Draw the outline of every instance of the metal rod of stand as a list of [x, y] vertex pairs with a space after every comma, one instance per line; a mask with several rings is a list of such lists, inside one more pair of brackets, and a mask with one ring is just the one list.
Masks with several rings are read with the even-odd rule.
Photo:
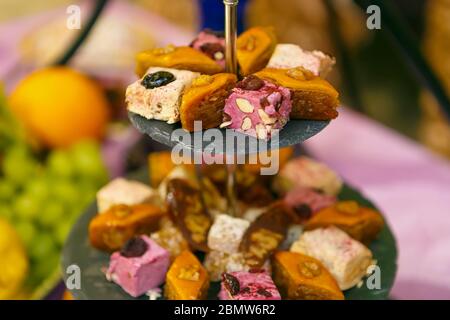
[[[225, 8], [225, 40], [226, 46], [225, 50], [226, 68], [226, 72], [237, 74], [236, 40], [237, 36], [237, 10], [238, 0], [223, 0]], [[235, 163], [235, 158], [234, 155], [226, 158], [227, 178], [227, 189], [228, 213], [232, 216], [236, 216], [236, 199], [235, 195], [236, 193], [235, 186], [237, 165]]]

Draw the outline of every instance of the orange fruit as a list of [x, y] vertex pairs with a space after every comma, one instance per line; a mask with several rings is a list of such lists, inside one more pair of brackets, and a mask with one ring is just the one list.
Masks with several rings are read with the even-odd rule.
[[98, 84], [86, 76], [67, 67], [50, 67], [35, 71], [22, 80], [17, 86], [10, 96], [9, 101], [12, 111], [16, 114], [33, 137], [43, 144], [49, 147], [66, 147], [80, 140], [88, 138], [100, 139], [104, 134], [109, 118], [110, 111], [108, 102], [104, 93]]

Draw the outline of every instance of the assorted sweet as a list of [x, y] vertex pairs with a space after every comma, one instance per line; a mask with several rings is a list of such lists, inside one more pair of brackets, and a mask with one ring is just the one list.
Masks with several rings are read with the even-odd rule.
[[236, 83], [237, 79], [234, 74], [226, 73], [220, 73], [212, 76], [207, 75], [203, 75], [193, 81], [193, 83], [183, 96], [180, 111], [180, 116], [182, 127], [188, 131], [196, 131], [194, 125], [194, 121], [201, 121], [201, 129], [206, 129], [218, 127], [222, 123], [223, 117], [223, 112], [226, 100]]
[[315, 75], [311, 72], [301, 67], [291, 69], [284, 69], [266, 68], [254, 74], [259, 77], [289, 89], [291, 91], [292, 109], [289, 117], [292, 119], [327, 120], [335, 119], [338, 115], [337, 108], [339, 105], [339, 94], [333, 86], [325, 80]]
[[338, 175], [328, 167], [321, 163], [304, 156], [302, 156], [288, 162], [280, 171], [279, 174], [275, 177], [273, 187], [279, 194], [283, 194], [297, 188], [309, 188], [328, 195], [334, 196], [338, 194], [342, 187], [342, 181]]
[[89, 237], [91, 245], [98, 249], [106, 251], [114, 251], [119, 249], [130, 239], [137, 235], [144, 234], [148, 234], [158, 228], [159, 220], [166, 214], [160, 207], [150, 204], [142, 204], [129, 206], [124, 204], [120, 204], [112, 207], [105, 212], [97, 215], [90, 221], [89, 228]]
[[147, 203], [152, 203], [156, 198], [156, 192], [151, 188], [145, 184], [137, 181], [127, 180], [123, 178], [116, 178], [102, 188], [97, 193], [97, 205], [99, 213], [104, 213], [113, 206], [118, 204], [133, 205]]
[[264, 81], [255, 76], [251, 75], [239, 82], [225, 102], [224, 113], [224, 121], [220, 127], [227, 127], [261, 139], [265, 140], [270, 138], [273, 130], [278, 130], [282, 129], [289, 119], [289, 115], [291, 111], [291, 94], [288, 89], [275, 85], [267, 81]]
[[226, 273], [222, 274], [221, 288], [219, 295], [219, 300], [281, 300], [281, 297], [270, 275], [263, 270], [250, 270], [249, 272], [241, 271]]
[[185, 90], [200, 74], [195, 72], [165, 68], [151, 67], [147, 71], [144, 77], [130, 85], [126, 91], [126, 102], [129, 110], [148, 119], [154, 119], [164, 121], [170, 124], [180, 121], [180, 103], [182, 95]]
[[287, 69], [301, 67], [311, 72], [316, 76], [326, 77], [326, 76], [331, 70], [336, 60], [320, 51], [315, 50], [311, 52], [303, 50], [300, 46], [293, 44], [277, 44], [273, 54], [266, 68]]
[[169, 160], [170, 152], [160, 152], [149, 157], [149, 171], [156, 176], [151, 182], [156, 191], [138, 182], [118, 179], [109, 184], [99, 192], [99, 206], [110, 207], [98, 213], [90, 222], [89, 235], [92, 246], [106, 252], [113, 252], [106, 276], [135, 298], [144, 294], [156, 299], [163, 292], [166, 299], [205, 299], [211, 296], [210, 283], [217, 282], [212, 288], [220, 286], [219, 299], [236, 300], [306, 299], [344, 299], [343, 291], [359, 285], [367, 273], [369, 267], [375, 263], [372, 253], [362, 242], [368, 245], [377, 237], [384, 225], [383, 217], [376, 211], [347, 200], [345, 192], [341, 193], [342, 181], [330, 168], [309, 158], [301, 157], [290, 159], [292, 152], [287, 152], [279, 174], [275, 176], [261, 176], [246, 166], [237, 167], [236, 173], [237, 209], [234, 216], [226, 215], [226, 165], [200, 166], [199, 177], [192, 165], [171, 165], [158, 163]]
[[206, 299], [207, 294], [209, 287], [209, 277], [207, 272], [195, 255], [189, 251], [184, 251], [174, 260], [168, 272], [167, 271], [166, 282], [164, 293], [165, 297], [170, 300], [197, 300]]
[[358, 241], [353, 239], [343, 231], [333, 226], [326, 228], [322, 228], [304, 232], [297, 241], [292, 244], [290, 251], [299, 253], [318, 259], [327, 268], [336, 280], [341, 290], [346, 290], [358, 284], [367, 272], [367, 268], [373, 264], [373, 260], [371, 251]]
[[144, 294], [151, 289], [157, 287], [163, 283], [170, 263], [169, 257], [169, 253], [158, 245], [144, 234], [143, 236], [131, 238], [123, 247], [121, 250], [112, 254], [107, 274], [107, 278], [116, 283], [125, 291], [133, 297], [137, 297]]
[[[332, 85], [323, 79], [335, 63], [334, 59], [319, 51], [306, 51], [294, 44], [278, 44], [272, 27], [253, 27], [244, 32], [238, 37], [236, 54], [239, 67], [239, 80], [234, 74], [224, 73], [225, 59], [225, 38], [220, 34], [210, 30], [202, 30], [189, 46], [177, 46], [171, 45], [142, 52], [137, 55], [136, 73], [140, 79], [129, 86], [126, 95], [128, 110], [149, 119], [165, 121], [171, 124], [181, 121], [181, 127], [190, 132], [220, 127], [232, 129], [259, 139], [268, 140], [274, 132], [281, 130], [290, 119], [331, 120], [338, 116], [339, 95]], [[201, 121], [202, 125], [194, 128], [194, 121]]]
[[222, 33], [213, 31], [214, 30], [206, 29], [199, 33], [195, 39], [191, 42], [190, 46], [197, 50], [201, 51], [215, 61], [225, 70], [225, 39]]
[[242, 76], [246, 76], [256, 72], [266, 66], [276, 46], [276, 37], [273, 28], [269, 27], [253, 27], [242, 33], [237, 40], [237, 58], [240, 68], [240, 72]]
[[305, 228], [307, 230], [311, 230], [319, 228], [325, 228], [333, 225], [344, 231], [354, 239], [367, 244], [374, 240], [383, 228], [384, 222], [380, 213], [373, 209], [360, 206], [356, 201], [342, 201], [333, 206], [330, 206], [320, 211], [315, 215], [306, 223]]
[[321, 262], [309, 256], [297, 253], [284, 251], [280, 251], [274, 254], [273, 263], [273, 268], [274, 280], [283, 297], [294, 300], [343, 300], [344, 296], [330, 272], [323, 266]]

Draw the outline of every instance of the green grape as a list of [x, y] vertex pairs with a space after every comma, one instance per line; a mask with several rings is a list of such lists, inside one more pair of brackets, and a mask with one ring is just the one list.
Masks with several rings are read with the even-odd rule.
[[61, 202], [69, 206], [73, 206], [79, 202], [79, 192], [76, 185], [72, 182], [63, 180], [56, 180], [52, 186], [52, 193], [56, 200]]
[[25, 186], [25, 193], [31, 197], [35, 199], [37, 199], [43, 202], [47, 199], [49, 192], [49, 187], [47, 183], [47, 180], [43, 177], [39, 177], [28, 182]]
[[34, 244], [34, 240], [36, 233], [36, 228], [31, 222], [21, 220], [23, 221], [18, 221], [15, 225], [16, 230], [26, 247], [26, 248], [30, 248]]
[[40, 204], [37, 200], [26, 194], [20, 194], [16, 199], [13, 204], [14, 213], [16, 214], [18, 218], [24, 219], [26, 220], [33, 219], [38, 215]]
[[4, 218], [10, 221], [12, 220], [13, 214], [11, 207], [8, 204], [4, 203], [0, 203], [0, 217]]
[[74, 165], [78, 174], [83, 177], [89, 177], [95, 180], [99, 180], [103, 181], [107, 179], [107, 173], [103, 161], [101, 157], [100, 149], [98, 143], [91, 141], [86, 141], [77, 144], [72, 148], [71, 152]]
[[59, 254], [55, 251], [54, 251], [45, 256], [41, 256], [36, 262], [34, 268], [33, 273], [36, 278], [42, 280], [46, 278], [51, 275], [51, 273], [55, 271], [58, 266], [59, 260]]
[[7, 180], [3, 179], [1, 180], [0, 181], [0, 200], [11, 200], [14, 196], [16, 192], [16, 188], [15, 188], [14, 184]]
[[63, 204], [59, 202], [54, 201], [46, 204], [44, 208], [40, 211], [40, 215], [37, 218], [39, 224], [45, 228], [56, 228], [62, 219], [64, 218], [65, 208]]
[[55, 238], [57, 242], [60, 246], [63, 246], [68, 235], [72, 227], [72, 225], [73, 224], [65, 222], [67, 223], [61, 223], [55, 231]]
[[74, 173], [71, 156], [67, 151], [59, 150], [54, 150], [49, 156], [47, 160], [47, 168], [51, 174], [57, 177], [70, 178]]
[[35, 236], [32, 246], [29, 248], [30, 256], [35, 260], [41, 261], [52, 254], [52, 253], [57, 252], [56, 244], [53, 239], [50, 233], [41, 232]]
[[28, 181], [37, 171], [38, 165], [36, 161], [25, 147], [19, 146], [11, 149], [6, 153], [2, 163], [3, 172], [6, 178], [12, 182], [17, 185], [21, 185]]

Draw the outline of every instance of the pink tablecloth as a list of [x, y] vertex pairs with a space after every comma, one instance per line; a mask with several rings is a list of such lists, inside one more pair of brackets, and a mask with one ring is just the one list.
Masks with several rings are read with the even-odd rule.
[[313, 156], [329, 165], [340, 173], [346, 181], [357, 187], [383, 211], [397, 238], [399, 251], [398, 270], [396, 281], [392, 293], [392, 298], [403, 299], [450, 299], [450, 163], [430, 152], [418, 144], [385, 127], [349, 110], [342, 110], [338, 121], [334, 121], [321, 133], [307, 142], [306, 146]]

